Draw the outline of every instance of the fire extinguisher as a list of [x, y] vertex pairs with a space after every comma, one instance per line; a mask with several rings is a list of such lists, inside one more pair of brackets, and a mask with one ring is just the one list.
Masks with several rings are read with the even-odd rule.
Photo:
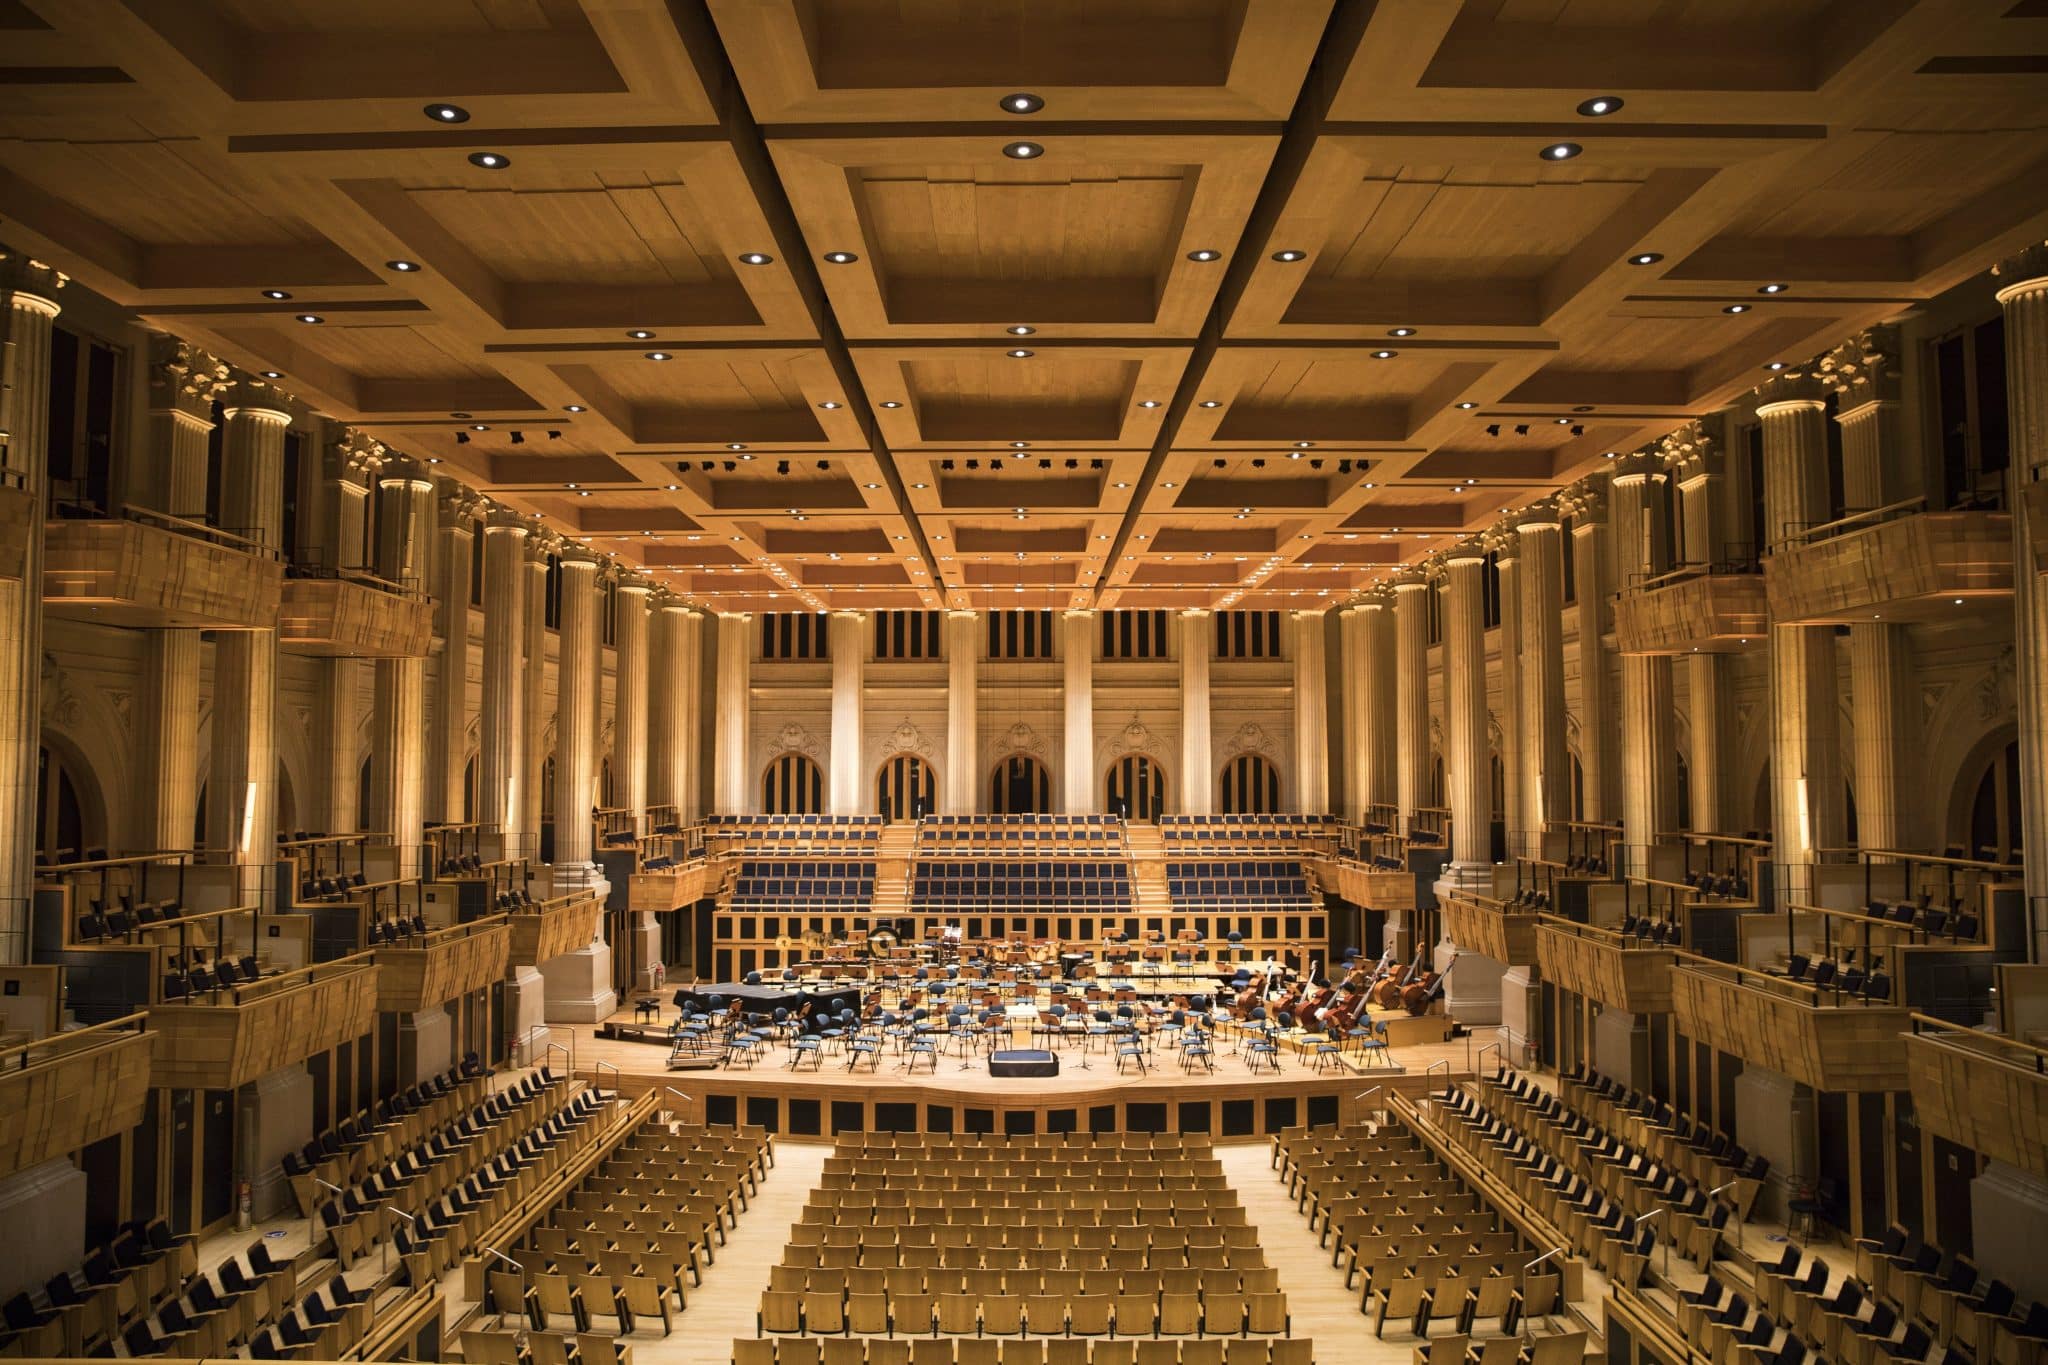
[[252, 1223], [252, 1185], [246, 1178], [238, 1181], [237, 1206], [237, 1229], [243, 1231], [249, 1230]]

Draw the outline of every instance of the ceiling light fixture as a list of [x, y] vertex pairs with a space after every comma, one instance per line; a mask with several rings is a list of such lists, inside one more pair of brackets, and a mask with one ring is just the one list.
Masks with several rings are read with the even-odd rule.
[[1293, 263], [1305, 259], [1308, 253], [1304, 251], [1295, 249], [1284, 249], [1273, 253], [1271, 259], [1277, 262], [1286, 263]]
[[645, 358], [652, 361], [666, 361], [673, 358], [671, 353], [663, 351], [651, 351], [644, 354]]
[[1403, 338], [1415, 335], [1416, 329], [1410, 326], [1403, 326], [1390, 329], [1387, 335], [1398, 338]]
[[1759, 287], [1757, 293], [1765, 295], [1774, 295], [1786, 292], [1790, 286], [1781, 282], [1772, 282]]
[[501, 153], [484, 151], [469, 154], [467, 159], [471, 165], [486, 169], [503, 169], [509, 167], [511, 158]]
[[845, 251], [831, 251], [824, 253], [823, 259], [827, 262], [834, 264], [848, 264], [856, 262], [859, 258], [856, 253]]
[[1034, 334], [1037, 329], [1031, 325], [1018, 324], [1006, 328], [1007, 333], [1018, 336], [1026, 336]]
[[1193, 250], [1187, 253], [1187, 260], [1203, 263], [1213, 262], [1220, 259], [1222, 253], [1218, 250], [1205, 248]]
[[893, 400], [882, 401], [880, 406], [885, 409], [898, 409], [904, 405], [899, 401]]
[[1017, 348], [1006, 352], [1007, 358], [1019, 359], [1030, 358], [1035, 354], [1031, 349]]
[[650, 330], [637, 328], [631, 329], [627, 332], [628, 338], [643, 340], [652, 339], [656, 333]]
[[296, 320], [303, 324], [317, 325], [325, 322], [323, 316], [312, 314], [299, 314]]
[[1459, 410], [1470, 410], [1474, 409], [1479, 405], [1474, 401], [1468, 400], [1459, 402], [1456, 406]]
[[773, 257], [765, 253], [756, 251], [742, 253], [737, 257], [741, 263], [753, 266], [760, 266], [772, 263]]
[[1542, 149], [1540, 156], [1547, 161], [1562, 161], [1574, 158], [1582, 153], [1583, 147], [1576, 143], [1567, 141], [1552, 144]]
[[1372, 352], [1372, 358], [1380, 360], [1385, 360], [1393, 358], [1398, 355], [1398, 351], [1383, 349]]
[[1659, 262], [1664, 258], [1661, 252], [1642, 252], [1627, 257], [1627, 263], [1633, 266], [1648, 266]]
[[282, 379], [283, 375], [282, 372], [274, 370], [266, 370], [259, 373], [264, 378], [270, 380]]
[[1766, 364], [1764, 368], [1769, 371], [1774, 372], [1782, 371], [1788, 367], [1787, 362], [1778, 361], [1774, 361]]
[[579, 404], [569, 404], [565, 406], [565, 411], [572, 413], [580, 413], [586, 411], [585, 405]]
[[1220, 400], [1201, 400], [1198, 405], [1203, 408], [1213, 409], [1221, 406]]
[[1004, 111], [1013, 115], [1030, 115], [1043, 109], [1045, 102], [1041, 96], [1026, 92], [1017, 92], [1002, 97], [998, 104]]
[[1625, 101], [1619, 96], [1603, 95], [1590, 98], [1580, 103], [1575, 110], [1578, 114], [1585, 117], [1600, 117], [1614, 113], [1623, 107]]
[[387, 261], [387, 268], [400, 273], [412, 273], [420, 271], [422, 267], [418, 263], [407, 260], [396, 259]]
[[1028, 141], [1019, 141], [1005, 145], [1002, 149], [1003, 155], [1012, 159], [1025, 160], [1035, 159], [1043, 155], [1045, 150], [1041, 144]]
[[263, 298], [279, 301], [291, 299], [292, 295], [287, 291], [279, 289], [265, 289], [261, 291]]
[[1142, 400], [1139, 404], [1140, 407], [1146, 409], [1154, 409], [1162, 405], [1158, 400]]
[[1750, 305], [1737, 303], [1726, 306], [1722, 310], [1725, 314], [1736, 315], [1744, 313], [1750, 310]]
[[824, 400], [817, 405], [822, 409], [827, 410], [835, 410], [843, 406], [839, 401], [833, 400]]
[[424, 107], [423, 112], [430, 119], [441, 124], [457, 124], [467, 122], [471, 116], [465, 108], [449, 103], [431, 103]]

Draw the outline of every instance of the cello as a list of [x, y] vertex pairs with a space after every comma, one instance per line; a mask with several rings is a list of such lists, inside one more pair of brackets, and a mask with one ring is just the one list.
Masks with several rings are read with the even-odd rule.
[[1456, 964], [1459, 954], [1455, 953], [1442, 974], [1426, 970], [1419, 979], [1405, 986], [1401, 994], [1401, 1006], [1412, 1016], [1420, 1016], [1426, 1013], [1435, 999], [1443, 993], [1444, 984]]
[[1379, 1009], [1390, 1010], [1400, 1007], [1403, 989], [1422, 974], [1427, 949], [1420, 949], [1411, 964], [1397, 978], [1391, 975], [1383, 977], [1375, 983], [1370, 994], [1370, 1003]]

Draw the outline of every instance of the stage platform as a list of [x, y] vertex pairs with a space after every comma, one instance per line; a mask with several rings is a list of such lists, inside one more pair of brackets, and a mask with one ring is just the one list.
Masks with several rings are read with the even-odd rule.
[[[1384, 1104], [1388, 1091], [1413, 1096], [1467, 1077], [1480, 1048], [1498, 1039], [1498, 1029], [1486, 1028], [1469, 1038], [1390, 1049], [1392, 1066], [1315, 1070], [1307, 1054], [1284, 1053], [1279, 1068], [1251, 1069], [1226, 1034], [1218, 1044], [1214, 1071], [1184, 1071], [1176, 1051], [1159, 1045], [1147, 1070], [1118, 1069], [1112, 1053], [1060, 1048], [1058, 1076], [992, 1077], [983, 1052], [967, 1067], [955, 1053], [940, 1057], [937, 1069], [908, 1073], [892, 1051], [874, 1069], [848, 1070], [844, 1057], [826, 1057], [819, 1069], [789, 1070], [787, 1048], [774, 1044], [753, 1067], [670, 1073], [665, 1051], [640, 1043], [599, 1038], [596, 1025], [551, 1025], [553, 1041], [571, 1047], [573, 1070], [607, 1089], [617, 1087], [629, 1096], [663, 1090], [663, 1104], [690, 1122], [741, 1122], [769, 1127], [782, 1139], [827, 1141], [844, 1131], [936, 1131], [1026, 1134], [1069, 1131], [1200, 1132], [1224, 1141], [1260, 1141], [1289, 1126], [1352, 1122]], [[632, 1025], [632, 1010], [624, 1009], [607, 1022]]]

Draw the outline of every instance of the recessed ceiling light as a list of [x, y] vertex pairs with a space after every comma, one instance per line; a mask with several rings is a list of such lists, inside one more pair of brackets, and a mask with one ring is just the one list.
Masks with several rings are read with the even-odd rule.
[[1391, 359], [1398, 355], [1398, 351], [1382, 349], [1372, 352], [1372, 358], [1382, 360]]
[[282, 372], [274, 370], [266, 370], [261, 372], [261, 377], [271, 380], [279, 379], [283, 377]]
[[433, 103], [425, 106], [423, 111], [427, 117], [436, 122], [446, 124], [456, 124], [467, 122], [470, 116], [467, 110], [457, 105], [446, 103]]
[[1006, 328], [1007, 332], [1013, 335], [1022, 336], [1033, 335], [1037, 329], [1029, 325], [1019, 324]]
[[635, 328], [637, 329], [630, 329], [626, 334], [633, 339], [652, 339], [655, 334], [652, 330]]
[[672, 358], [672, 354], [664, 351], [651, 351], [644, 354], [646, 358], [652, 361], [666, 361]]
[[839, 401], [833, 400], [826, 400], [819, 403], [818, 407], [825, 410], [834, 410], [839, 409], [842, 405]]
[[1646, 266], [1654, 264], [1660, 261], [1664, 258], [1661, 252], [1642, 252], [1627, 257], [1627, 263], [1634, 266]]
[[1212, 409], [1222, 406], [1220, 400], [1201, 400], [1198, 405], [1203, 408]]
[[453, 411], [449, 413], [450, 418], [458, 420], [469, 420], [472, 414], [465, 411]]
[[1469, 400], [1457, 403], [1456, 407], [1461, 410], [1471, 410], [1478, 406], [1476, 402]]
[[823, 259], [829, 263], [836, 264], [847, 264], [856, 262], [858, 258], [856, 253], [845, 251], [831, 251], [824, 253]]
[[1311, 441], [1298, 441], [1292, 444], [1298, 449], [1305, 449], [1312, 448], [1315, 443]]
[[920, 482], [918, 483], [914, 483], [910, 486], [916, 490], [922, 490], [927, 489], [929, 485], [925, 483]]
[[1162, 483], [1162, 487], [1169, 490], [1174, 488], [1178, 485], [1171, 481]]
[[263, 298], [280, 301], [292, 298], [291, 292], [279, 289], [266, 289], [261, 291]]
[[472, 165], [488, 169], [503, 169], [508, 167], [510, 163], [509, 157], [501, 153], [484, 151], [469, 154], [467, 159]]
[[882, 401], [880, 407], [887, 409], [897, 409], [903, 406], [900, 401], [892, 400]]
[[1010, 447], [1016, 449], [1022, 449], [1029, 448], [1029, 442], [1018, 440], [1009, 442]]
[[1140, 407], [1146, 409], [1156, 409], [1162, 404], [1157, 400], [1142, 400], [1139, 404]]
[[477, 423], [472, 425], [471, 430], [479, 432], [489, 431], [489, 427], [487, 424]]
[[1764, 368], [1769, 371], [1776, 372], [1786, 369], [1788, 366], [1786, 362], [1774, 361], [1766, 364]]
[[1187, 259], [1198, 262], [1207, 263], [1220, 259], [1221, 251], [1203, 248], [1187, 252]]
[[576, 483], [572, 482], [568, 482], [564, 484], [564, 488], [570, 490], [575, 490], [580, 486]]
[[430, 465], [436, 465], [442, 462], [440, 457], [428, 457], [426, 463]]
[[1284, 249], [1273, 253], [1271, 259], [1278, 262], [1287, 263], [1293, 263], [1305, 259], [1307, 253], [1301, 250], [1293, 249]]
[[773, 256], [760, 252], [746, 252], [739, 255], [738, 259], [741, 263], [753, 266], [759, 266], [772, 263]]
[[409, 260], [396, 259], [387, 261], [387, 268], [400, 273], [412, 273], [420, 271], [422, 267], [417, 263]]
[[676, 491], [679, 489], [679, 485], [675, 484], [667, 484], [665, 487], [667, 491]]
[[877, 489], [881, 486], [877, 483], [872, 482], [868, 482], [863, 485], [864, 489], [873, 490]]
[[1005, 112], [1015, 115], [1026, 115], [1038, 112], [1044, 107], [1045, 101], [1038, 95], [1026, 92], [1008, 94], [1000, 99], [999, 105]]
[[747, 449], [744, 443], [727, 443], [726, 449], [736, 451]]
[[1001, 151], [1006, 157], [1023, 160], [1034, 159], [1044, 154], [1043, 145], [1028, 141], [1019, 141], [1004, 146]]
[[1723, 312], [1731, 315], [1744, 313], [1750, 310], [1750, 305], [1737, 303], [1729, 305], [1723, 308]]
[[1388, 335], [1398, 338], [1403, 338], [1413, 336], [1417, 330], [1412, 327], [1404, 326], [1390, 329]]
[[1765, 295], [1775, 295], [1785, 292], [1790, 288], [1787, 284], [1780, 282], [1772, 282], [1759, 287], [1757, 293]]
[[299, 314], [296, 320], [301, 323], [315, 325], [323, 323], [324, 319], [322, 316], [313, 314]]
[[1548, 161], [1561, 161], [1571, 159], [1579, 155], [1583, 150], [1582, 145], [1572, 142], [1558, 142], [1542, 149], [1539, 156]]
[[1624, 101], [1620, 96], [1604, 95], [1590, 98], [1580, 103], [1575, 111], [1582, 116], [1591, 117], [1598, 117], [1612, 114], [1623, 107]]
[[1034, 354], [1033, 350], [1019, 348], [1006, 351], [1007, 357], [1016, 359], [1031, 358]]
[[585, 405], [577, 404], [570, 404], [565, 406], [565, 411], [573, 413], [580, 413], [586, 410]]

